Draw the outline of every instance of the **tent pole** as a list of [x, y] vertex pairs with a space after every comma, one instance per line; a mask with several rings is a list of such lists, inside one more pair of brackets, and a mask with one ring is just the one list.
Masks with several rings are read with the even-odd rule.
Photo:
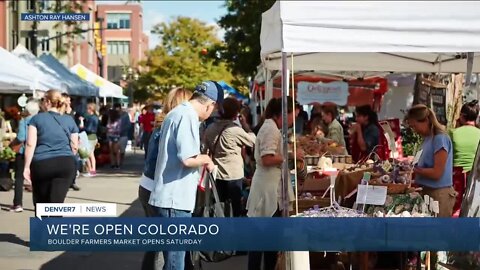
[[289, 200], [288, 185], [291, 185], [289, 169], [288, 168], [288, 107], [287, 96], [289, 88], [289, 73], [287, 63], [287, 53], [282, 52], [282, 108], [282, 127], [283, 151], [284, 161], [282, 165], [282, 204], [283, 212], [282, 210], [283, 217], [289, 217]]
[[[465, 93], [471, 92], [469, 90], [471, 87], [471, 80], [473, 67], [474, 57], [474, 52], [468, 52], [467, 55], [467, 68], [465, 76], [465, 85], [464, 89], [466, 90]], [[479, 96], [478, 89], [476, 94], [475, 92], [476, 98], [477, 100]]]

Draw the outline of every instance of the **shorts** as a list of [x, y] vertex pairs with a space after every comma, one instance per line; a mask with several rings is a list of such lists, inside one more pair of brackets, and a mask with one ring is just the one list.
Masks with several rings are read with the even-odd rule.
[[108, 136], [108, 141], [114, 143], [115, 143], [119, 142], [120, 138], [120, 136], [112, 135], [108, 135], [107, 138]]
[[125, 153], [128, 142], [128, 138], [127, 136], [124, 136], [120, 137], [120, 138], [118, 142], [119, 143], [120, 153], [124, 154]]
[[90, 155], [92, 152], [93, 154], [96, 148], [97, 142], [98, 144], [98, 139], [92, 140], [89, 139], [90, 149]]

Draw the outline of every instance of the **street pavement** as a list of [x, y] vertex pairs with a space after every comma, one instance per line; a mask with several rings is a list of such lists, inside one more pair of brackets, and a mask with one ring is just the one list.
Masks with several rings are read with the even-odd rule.
[[[140, 269], [143, 253], [139, 252], [29, 252], [29, 218], [34, 216], [32, 197], [31, 193], [24, 192], [24, 213], [11, 213], [3, 209], [11, 205], [13, 198], [13, 191], [8, 192], [0, 192], [0, 205], [2, 209], [0, 213], [0, 270], [61, 270], [65, 269], [74, 270], [100, 270]], [[137, 153], [131, 153], [127, 155], [124, 167], [118, 171], [105, 168], [99, 168], [97, 177], [91, 178], [80, 177], [76, 182], [82, 189], [78, 191], [70, 190], [67, 195], [66, 202], [75, 203], [116, 203], [118, 216], [127, 217], [139, 217], [144, 216], [143, 210], [138, 200], [138, 184], [143, 164], [143, 152], [137, 151]], [[246, 269], [246, 256], [237, 256], [221, 263], [203, 264], [203, 270], [220, 270], [224, 269], [233, 270]]]

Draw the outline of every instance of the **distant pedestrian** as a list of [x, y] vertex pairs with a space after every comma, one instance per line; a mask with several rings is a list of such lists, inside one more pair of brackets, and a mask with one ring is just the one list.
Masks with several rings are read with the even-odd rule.
[[120, 161], [119, 166], [122, 166], [125, 156], [126, 150], [128, 143], [130, 131], [133, 127], [128, 112], [122, 110], [121, 104], [118, 103], [114, 105], [114, 109], [118, 111], [120, 115], [121, 126], [120, 127], [120, 136], [118, 144], [119, 144], [120, 157]]
[[55, 90], [49, 90], [45, 95], [45, 104], [47, 111], [35, 115], [31, 120], [28, 127], [27, 140], [25, 151], [25, 159], [24, 178], [32, 181], [34, 204], [39, 203], [63, 203], [71, 183], [75, 176], [76, 170], [75, 158], [78, 148], [78, 127], [70, 116], [59, 114], [66, 102], [59, 91]]
[[87, 106], [87, 112], [85, 117], [80, 117], [80, 129], [86, 132], [89, 141], [90, 147], [90, 151], [89, 156], [87, 160], [87, 172], [83, 175], [87, 177], [92, 177], [96, 176], [96, 168], [95, 149], [98, 142], [97, 131], [98, 133], [99, 119], [96, 109], [96, 103], [89, 103]]
[[38, 101], [32, 100], [26, 104], [25, 109], [25, 113], [24, 117], [20, 120], [16, 139], [16, 143], [20, 146], [18, 151], [15, 157], [15, 184], [13, 204], [10, 211], [15, 212], [23, 212], [23, 199], [24, 175], [23, 176], [25, 161], [25, 145], [27, 138], [27, 134], [28, 126], [32, 118], [38, 113], [40, 109]]
[[149, 105], [147, 106], [146, 107], [146, 113], [142, 116], [140, 120], [140, 124], [143, 130], [142, 139], [142, 144], [144, 148], [145, 152], [145, 158], [146, 158], [148, 150], [148, 143], [153, 130], [153, 124], [155, 120], [155, 115], [153, 112], [153, 106]]
[[109, 114], [107, 126], [107, 137], [109, 145], [110, 156], [111, 164], [111, 168], [116, 169], [120, 168], [121, 156], [119, 143], [121, 130], [121, 122], [120, 113], [118, 110], [112, 109]]
[[[67, 93], [62, 93], [62, 96], [64, 101], [64, 105], [60, 111], [60, 113], [71, 117], [78, 126], [78, 124], [76, 121], [76, 114], [71, 105], [71, 98], [69, 94]], [[75, 176], [72, 180], [71, 186], [69, 187], [73, 189], [74, 190], [79, 192], [80, 188], [76, 183], [76, 178], [78, 177], [81, 165], [80, 166], [81, 162], [78, 153], [75, 158], [76, 160], [76, 172]]]

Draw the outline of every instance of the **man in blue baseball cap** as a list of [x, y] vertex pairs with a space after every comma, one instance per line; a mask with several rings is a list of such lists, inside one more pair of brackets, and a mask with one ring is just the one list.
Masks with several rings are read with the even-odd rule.
[[[191, 217], [195, 206], [197, 186], [200, 178], [199, 168], [205, 166], [211, 173], [214, 168], [214, 164], [208, 155], [202, 155], [200, 151], [200, 123], [210, 117], [216, 105], [223, 102], [223, 88], [214, 81], [205, 81], [197, 86], [190, 101], [182, 103], [169, 112], [161, 126], [157, 161], [154, 179], [154, 187], [150, 196], [149, 204], [155, 207], [157, 217]], [[184, 270], [185, 251], [165, 251], [164, 256], [164, 270]]]

